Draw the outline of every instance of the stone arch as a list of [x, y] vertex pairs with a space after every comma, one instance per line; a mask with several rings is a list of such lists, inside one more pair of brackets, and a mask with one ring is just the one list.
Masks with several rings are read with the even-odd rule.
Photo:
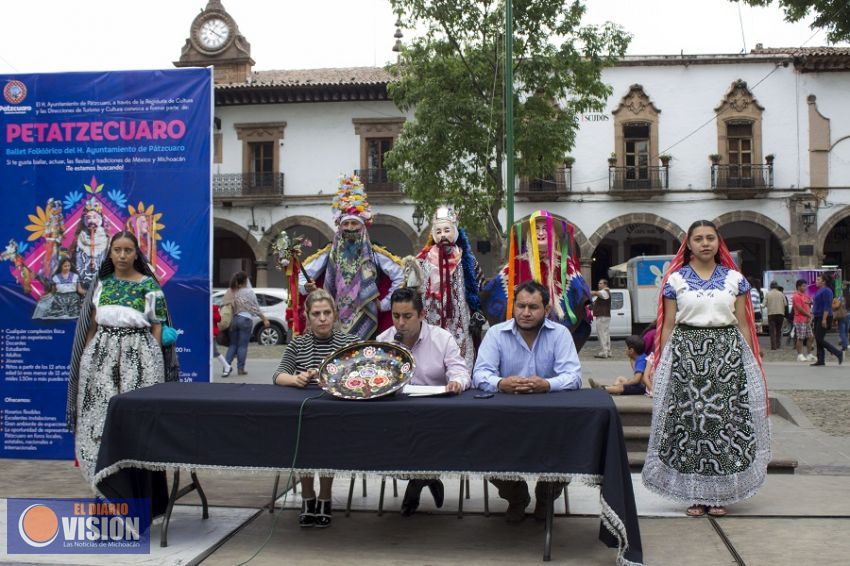
[[379, 214], [374, 221], [373, 226], [387, 226], [395, 229], [399, 231], [409, 240], [410, 247], [415, 255], [421, 248], [420, 242], [420, 238], [415, 229], [410, 226], [407, 222], [389, 214]]
[[770, 218], [762, 214], [756, 212], [739, 210], [726, 213], [717, 217], [712, 221], [719, 229], [726, 225], [736, 222], [751, 222], [760, 225], [769, 231], [779, 240], [782, 250], [784, 262], [788, 265], [791, 257], [791, 235], [780, 225]]
[[608, 234], [618, 228], [631, 224], [647, 224], [659, 227], [680, 240], [684, 237], [685, 231], [675, 223], [652, 213], [630, 213], [612, 219], [600, 226], [586, 242], [586, 246], [588, 251], [587, 257], [591, 257], [593, 252], [606, 236]]
[[825, 221], [818, 230], [817, 239], [817, 251], [819, 258], [823, 258], [825, 251], [826, 239], [830, 232], [834, 228], [842, 221], [850, 216], [850, 206], [844, 206]]
[[263, 250], [263, 257], [267, 256], [269, 248], [280, 232], [298, 226], [304, 226], [312, 228], [319, 232], [331, 242], [336, 232], [324, 222], [314, 217], [303, 215], [295, 215], [293, 216], [288, 216], [272, 225], [260, 241], [258, 245]]
[[266, 257], [266, 248], [260, 244], [252, 234], [245, 227], [230, 220], [215, 217], [214, 220], [214, 229], [217, 228], [229, 231], [241, 239], [250, 247], [254, 254], [255, 258], [259, 261], [263, 261]]

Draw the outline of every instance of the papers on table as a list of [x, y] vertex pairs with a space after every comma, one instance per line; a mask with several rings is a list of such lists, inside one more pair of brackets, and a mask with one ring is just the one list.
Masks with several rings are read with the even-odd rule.
[[402, 392], [409, 396], [434, 396], [446, 394], [447, 392], [446, 386], [416, 385], [408, 384], [403, 387]]

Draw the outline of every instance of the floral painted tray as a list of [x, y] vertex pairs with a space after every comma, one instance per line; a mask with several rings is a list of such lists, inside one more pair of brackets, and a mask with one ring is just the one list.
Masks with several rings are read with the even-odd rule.
[[360, 400], [376, 398], [390, 394], [401, 388], [412, 378], [415, 364], [411, 353], [399, 345], [385, 342], [367, 341], [350, 345], [339, 349], [329, 356], [319, 369], [320, 378], [323, 388], [338, 398]]

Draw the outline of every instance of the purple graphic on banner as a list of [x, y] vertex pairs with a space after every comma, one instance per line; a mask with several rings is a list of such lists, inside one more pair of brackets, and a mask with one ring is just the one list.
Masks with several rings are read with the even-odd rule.
[[133, 232], [164, 290], [180, 338], [177, 348], [183, 381], [209, 380], [209, 271], [211, 211], [210, 178], [211, 163], [212, 79], [211, 69], [175, 69], [160, 71], [0, 75], [0, 137], [3, 141], [0, 168], [3, 208], [0, 226], [0, 305], [4, 314], [0, 329], [0, 419], [3, 443], [0, 458], [73, 458], [73, 438], [64, 429], [64, 412], [70, 351], [82, 300], [107, 252], [109, 238], [121, 229]]

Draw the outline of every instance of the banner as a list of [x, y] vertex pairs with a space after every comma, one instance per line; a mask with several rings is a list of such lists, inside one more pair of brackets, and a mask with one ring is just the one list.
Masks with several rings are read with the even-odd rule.
[[66, 388], [71, 348], [82, 296], [95, 276], [114, 232], [132, 230], [162, 286], [180, 338], [177, 343], [182, 381], [208, 381], [211, 324], [210, 303], [211, 151], [212, 69], [177, 69], [161, 71], [0, 75], [0, 135], [3, 141], [0, 159], [0, 194], [3, 202], [0, 229], [0, 302], [3, 314], [0, 329], [0, 416], [3, 458], [73, 458], [73, 438], [65, 429]]

